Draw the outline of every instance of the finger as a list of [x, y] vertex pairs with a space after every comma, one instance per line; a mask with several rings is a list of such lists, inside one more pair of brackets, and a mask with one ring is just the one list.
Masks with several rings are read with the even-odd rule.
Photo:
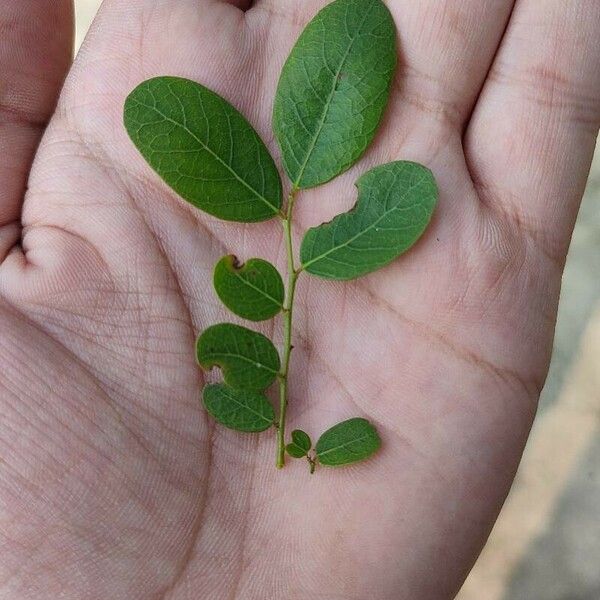
[[465, 147], [471, 171], [483, 199], [490, 207], [507, 215], [531, 240], [537, 248], [560, 265], [564, 259], [589, 169], [600, 121], [600, 4], [597, 0], [583, 0], [579, 2], [519, 0], [502, 44], [476, 108], [465, 139]]
[[228, 4], [230, 4], [240, 9], [241, 10], [248, 10], [252, 4], [252, 0], [221, 0]]
[[[429, 118], [460, 129], [470, 115], [509, 18], [515, 0], [393, 0], [385, 0], [398, 29], [400, 61], [399, 93], [392, 97], [399, 107], [408, 105], [410, 116], [404, 114], [404, 121], [413, 122], [415, 112], [424, 126], [430, 127]], [[253, 5], [272, 20], [279, 20], [282, 26], [295, 22], [298, 30], [324, 6], [329, 3], [325, 0], [307, 0], [301, 3], [294, 0], [257, 0]]]
[[429, 128], [431, 118], [460, 131], [468, 119], [501, 39], [515, 0], [413, 0], [389, 0], [388, 4], [398, 27], [399, 36], [401, 73], [399, 102], [407, 103], [423, 117], [424, 125]]
[[0, 0], [0, 27], [2, 34], [0, 41], [0, 126], [2, 133], [0, 137], [0, 227], [11, 225], [11, 232], [0, 236], [0, 260], [4, 255], [8, 241], [14, 242], [13, 223], [18, 220], [29, 170], [39, 140], [47, 122], [53, 112], [58, 94], [72, 57], [73, 37], [73, 9], [71, 0]]

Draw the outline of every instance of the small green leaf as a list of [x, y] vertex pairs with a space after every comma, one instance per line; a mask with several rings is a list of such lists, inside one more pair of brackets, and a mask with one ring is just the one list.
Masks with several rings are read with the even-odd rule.
[[275, 97], [273, 123], [275, 135], [281, 148], [284, 168], [296, 188], [310, 188], [326, 182], [347, 169], [360, 157], [373, 139], [387, 103], [397, 61], [395, 24], [389, 11], [381, 0], [336, 0], [322, 9], [304, 30], [290, 54], [283, 68]]
[[291, 435], [292, 438], [292, 442], [286, 446], [286, 450], [291, 457], [298, 458], [302, 458], [306, 456], [312, 447], [312, 443], [310, 437], [303, 430], [294, 430]]
[[203, 391], [203, 402], [206, 409], [219, 423], [231, 429], [246, 432], [261, 432], [273, 426], [275, 415], [273, 407], [263, 393], [247, 390], [237, 390], [222, 384], [212, 384], [205, 387]]
[[307, 453], [309, 452], [312, 446], [312, 442], [308, 434], [301, 430], [295, 430], [291, 432], [292, 442], [297, 446], [303, 449]]
[[354, 463], [367, 459], [381, 447], [381, 440], [374, 426], [364, 418], [353, 418], [335, 425], [324, 433], [319, 439], [316, 446], [316, 454], [321, 464], [328, 466], [339, 466]]
[[200, 366], [207, 370], [217, 365], [222, 369], [224, 382], [233, 388], [251, 390], [263, 390], [269, 386], [278, 375], [280, 367], [280, 359], [277, 351], [271, 341], [262, 334], [234, 324], [222, 323], [207, 328], [199, 337], [197, 341], [197, 358]]
[[291, 457], [296, 458], [302, 458], [306, 456], [307, 454], [303, 449], [297, 446], [293, 443], [290, 443], [286, 445], [286, 451]]
[[357, 180], [359, 198], [354, 208], [348, 212], [337, 216], [330, 222], [308, 230], [301, 245], [300, 256], [303, 269], [310, 273], [327, 279], [346, 280], [356, 278], [383, 267], [405, 252], [420, 238], [430, 221], [437, 202], [438, 192], [434, 177], [426, 167], [413, 162], [399, 161], [379, 166], [369, 171]]
[[256, 222], [271, 218], [279, 212], [282, 202], [281, 179], [272, 158], [263, 142], [247, 120], [223, 98], [196, 82], [176, 77], [159, 77], [142, 82], [127, 98], [124, 111], [124, 122], [131, 139], [149, 164], [171, 188], [190, 203], [208, 213], [225, 220], [244, 222]]
[[216, 265], [214, 273], [214, 286], [217, 294], [221, 300], [232, 312], [241, 317], [254, 321], [266, 320], [273, 317], [281, 311], [285, 294], [283, 281], [277, 269], [270, 263], [264, 260], [256, 258], [250, 259], [244, 265], [239, 265], [235, 256], [229, 255], [223, 257]]

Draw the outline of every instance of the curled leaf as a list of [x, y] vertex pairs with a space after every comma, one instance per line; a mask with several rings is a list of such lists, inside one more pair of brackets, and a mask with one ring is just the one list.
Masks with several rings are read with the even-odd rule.
[[385, 266], [405, 252], [420, 238], [430, 221], [437, 202], [438, 192], [436, 182], [430, 170], [416, 162], [398, 161], [380, 166], [370, 170], [357, 180], [359, 197], [354, 209], [337, 216], [330, 222], [308, 230], [302, 242], [300, 253], [303, 269], [312, 274], [329, 279], [346, 280], [359, 277]]
[[196, 344], [198, 362], [203, 368], [208, 369], [217, 366], [222, 369], [224, 382], [232, 388], [251, 390], [264, 390], [273, 382], [279, 373], [280, 365], [280, 360], [278, 352], [270, 340], [262, 334], [234, 324], [222, 323], [207, 328], [199, 337]]
[[284, 285], [281, 276], [275, 267], [267, 261], [256, 258], [250, 259], [244, 265], [239, 265], [234, 255], [229, 255], [224, 257], [217, 263], [214, 273], [214, 288], [221, 301], [234, 313], [239, 316], [254, 321], [266, 320], [273, 317], [281, 311], [284, 300]]

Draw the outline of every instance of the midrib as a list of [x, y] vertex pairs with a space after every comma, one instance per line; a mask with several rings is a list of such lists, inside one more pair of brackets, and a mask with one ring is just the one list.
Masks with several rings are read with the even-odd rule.
[[269, 202], [264, 196], [251, 186], [243, 179], [217, 154], [185, 125], [166, 115], [162, 111], [156, 107], [147, 105], [136, 99], [135, 102], [147, 109], [152, 110], [159, 114], [162, 118], [180, 128], [193, 138], [194, 140], [218, 162], [228, 170], [234, 177], [239, 182], [276, 213], [280, 210]]
[[[347, 240], [343, 243], [335, 246], [331, 248], [322, 254], [314, 258], [307, 262], [302, 264], [302, 268], [304, 269], [316, 262], [320, 261], [332, 253], [347, 246], [357, 239], [364, 235], [379, 224], [386, 216], [399, 209], [399, 205], [398, 204], [389, 210], [386, 211], [369, 226]], [[403, 198], [424, 182], [423, 179], [406, 190], [402, 196]]]
[[295, 188], [298, 188], [301, 179], [311, 157], [321, 133], [336, 90], [338, 79], [343, 69], [348, 56], [357, 38], [360, 37], [362, 27], [366, 21], [368, 16], [374, 5], [372, 1], [369, 8], [366, 12], [357, 30], [356, 36], [351, 40], [343, 56], [339, 66], [333, 78], [332, 88], [324, 105], [318, 127], [309, 146], [305, 159], [300, 169], [300, 171], [293, 184]]

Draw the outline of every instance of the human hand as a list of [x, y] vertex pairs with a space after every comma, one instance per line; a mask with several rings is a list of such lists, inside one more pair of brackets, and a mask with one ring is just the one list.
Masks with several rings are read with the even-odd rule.
[[[158, 180], [132, 146], [121, 123], [124, 98], [141, 80], [157, 75], [183, 75], [214, 89], [245, 114], [278, 157], [270, 130], [272, 100], [281, 66], [301, 29], [326, 1], [258, 0], [249, 13], [217, 0], [106, 0], [54, 110], [58, 88], [69, 66], [72, 10], [68, 0], [1, 0], [0, 23], [6, 23], [0, 57], [3, 72], [0, 225], [0, 599], [208, 599], [439, 600], [453, 597], [481, 548], [510, 485], [529, 430], [548, 364], [562, 268], [600, 123], [600, 5], [595, 0], [567, 3], [560, 0], [388, 0], [399, 31], [400, 69], [385, 121], [373, 146], [353, 170], [322, 187], [303, 193], [296, 209], [299, 231], [347, 209], [355, 200], [354, 180], [371, 166], [398, 159], [417, 160], [433, 170], [442, 193], [433, 224], [413, 251], [383, 270], [356, 282], [312, 285], [308, 276], [299, 281], [289, 423], [315, 435], [345, 417], [367, 415], [377, 426], [385, 445], [369, 463], [309, 475], [304, 464], [291, 463], [280, 473], [272, 465], [273, 437], [245, 437], [214, 425], [199, 406], [202, 376], [194, 361], [194, 337], [222, 313], [210, 285], [212, 264], [234, 249], [243, 259], [258, 255], [284, 264], [284, 250], [277, 222], [247, 226], [220, 222], [186, 205]], [[32, 165], [33, 152], [48, 117], [52, 118]]]

